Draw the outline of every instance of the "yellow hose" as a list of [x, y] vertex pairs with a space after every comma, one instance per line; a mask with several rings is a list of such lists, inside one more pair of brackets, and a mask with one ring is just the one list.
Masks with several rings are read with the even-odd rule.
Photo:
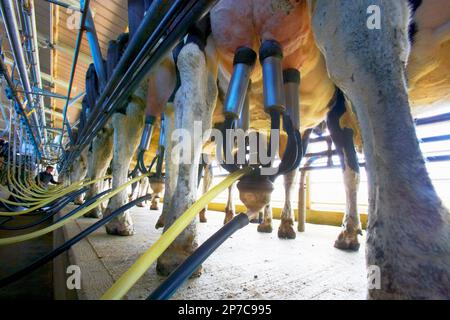
[[105, 195], [100, 198], [95, 202], [88, 206], [84, 208], [72, 216], [50, 226], [30, 233], [12, 237], [0, 239], [0, 246], [5, 245], [21, 242], [39, 237], [55, 230], [59, 228], [67, 223], [72, 220], [80, 217], [91, 210], [95, 208], [101, 203], [117, 194], [126, 188], [133, 183], [136, 182], [149, 175], [149, 174], [144, 174], [136, 178], [131, 180]]
[[43, 207], [47, 204], [61, 197], [62, 196], [67, 194], [80, 188], [80, 187], [87, 186], [105, 179], [105, 177], [103, 177], [88, 182], [81, 185], [74, 184], [64, 189], [64, 192], [59, 193], [48, 198], [36, 205], [31, 208], [17, 212], [0, 212], [0, 216], [17, 216], [29, 213]]
[[234, 182], [243, 176], [249, 173], [252, 169], [248, 167], [230, 174], [227, 178], [206, 193], [199, 199], [171, 225], [169, 229], [161, 235], [161, 237], [134, 263], [113, 285], [101, 298], [103, 300], [117, 300], [121, 299], [149, 268], [153, 263], [169, 246], [184, 229], [189, 225], [199, 212], [203, 208], [218, 195], [227, 188]]
[[[76, 191], [74, 190], [80, 189], [85, 186], [98, 182], [99, 179], [106, 179], [110, 177], [105, 175], [105, 177], [90, 181], [87, 179], [77, 182], [67, 187], [61, 189], [56, 192], [51, 191], [47, 194], [45, 198], [38, 199], [36, 198], [26, 198], [18, 196], [5, 187], [0, 185], [0, 189], [5, 192], [9, 191], [11, 196], [25, 200], [30, 199], [29, 201], [20, 203], [12, 201], [2, 198], [0, 198], [0, 201], [11, 205], [22, 206], [26, 206], [28, 207], [44, 203], [45, 204], [55, 200], [55, 198], [59, 198], [65, 195], [69, 192]], [[0, 214], [1, 216], [1, 211]]]

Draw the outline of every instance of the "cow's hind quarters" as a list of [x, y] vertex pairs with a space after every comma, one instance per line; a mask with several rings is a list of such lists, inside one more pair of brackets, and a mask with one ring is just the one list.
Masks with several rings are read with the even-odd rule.
[[358, 240], [358, 234], [360, 234], [360, 231], [350, 232], [346, 230], [342, 230], [334, 244], [334, 247], [341, 250], [352, 251], [358, 251], [360, 247], [360, 244]]
[[296, 233], [293, 227], [294, 223], [292, 219], [282, 219], [280, 226], [278, 230], [278, 237], [281, 239], [295, 239], [296, 237]]

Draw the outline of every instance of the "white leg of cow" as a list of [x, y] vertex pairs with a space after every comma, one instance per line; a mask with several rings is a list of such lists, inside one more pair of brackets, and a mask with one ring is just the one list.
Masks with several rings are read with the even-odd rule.
[[357, 195], [360, 179], [358, 158], [356, 152], [354, 142], [354, 130], [346, 126], [345, 120], [345, 116], [348, 111], [345, 103], [345, 99], [341, 91], [337, 90], [335, 103], [332, 109], [327, 116], [327, 123], [331, 138], [335, 144], [337, 153], [339, 155], [343, 171], [343, 177], [346, 195], [346, 207], [343, 224], [343, 229], [335, 242], [334, 246], [339, 249], [357, 251], [359, 247], [358, 235], [362, 234], [360, 219], [357, 207]]
[[[129, 201], [132, 201], [138, 197], [139, 182], [137, 182], [133, 184], [130, 186], [129, 198]], [[137, 177], [141, 175], [140, 171], [139, 173], [132, 177], [130, 177], [131, 179]]]
[[[371, 277], [368, 296], [375, 299], [450, 299], [450, 223], [448, 212], [437, 195], [428, 175], [415, 131], [414, 123], [410, 111], [406, 87], [405, 68], [409, 49], [408, 36], [409, 11], [407, 1], [373, 0], [349, 1], [317, 0], [313, 20], [317, 41], [326, 58], [329, 74], [353, 104], [361, 127], [369, 184], [369, 216], [366, 255]], [[380, 29], [367, 27], [367, 9], [376, 4], [380, 10]]]
[[[85, 148], [80, 155], [77, 161], [72, 165], [72, 169], [70, 173], [70, 183], [74, 183], [78, 182], [82, 180], [86, 177], [88, 169], [88, 148]], [[83, 203], [84, 194], [81, 194], [74, 199], [74, 204], [79, 205]]]
[[[144, 196], [147, 194], [148, 184], [149, 186], [148, 178], [143, 178], [139, 183], [138, 187], [137, 198]], [[136, 205], [139, 207], [144, 207], [144, 202], [141, 202]]]
[[[108, 123], [96, 136], [92, 143], [92, 149], [90, 153], [88, 171], [88, 177], [92, 180], [105, 176], [113, 155], [113, 130], [109, 123]], [[88, 200], [95, 196], [99, 193], [103, 191], [104, 182], [100, 181], [91, 185], [86, 193], [86, 200]], [[101, 204], [84, 215], [85, 217], [98, 218], [102, 218], [102, 211]]]
[[360, 218], [357, 207], [357, 194], [359, 185], [360, 175], [359, 173], [348, 166], [346, 166], [343, 172], [343, 174], [346, 196], [346, 209], [343, 224], [343, 229], [335, 242], [334, 246], [340, 249], [357, 251], [360, 246], [358, 239], [358, 235], [362, 235], [362, 230], [360, 220]]
[[[115, 113], [112, 118], [112, 122], [114, 129], [114, 156], [112, 162], [113, 179], [112, 183], [113, 190], [127, 182], [128, 174], [128, 170], [130, 166], [132, 158], [138, 146], [144, 125], [144, 117], [145, 99], [139, 93], [145, 96], [145, 90], [138, 88], [136, 93], [133, 94], [132, 100], [128, 105], [126, 111], [126, 115], [121, 113]], [[129, 210], [116, 217], [106, 225], [107, 234], [112, 234], [125, 236], [134, 234], [134, 228]], [[106, 210], [105, 215], [109, 214], [120, 207], [126, 204], [127, 200], [127, 191], [123, 190], [112, 198], [109, 202]]]
[[284, 175], [285, 200], [284, 207], [282, 211], [281, 218], [281, 223], [278, 232], [278, 237], [282, 239], [296, 239], [296, 233], [293, 227], [294, 225], [294, 211], [292, 207], [292, 202], [291, 197], [294, 185], [296, 185], [296, 181], [298, 174], [298, 170], [294, 170]]
[[[212, 183], [213, 179], [212, 165], [211, 164], [207, 164], [204, 169], [203, 182], [203, 190], [202, 194], [205, 194], [209, 189]], [[199, 221], [202, 223], [206, 223], [207, 221], [206, 215], [207, 207], [205, 207], [200, 211], [199, 216]]]
[[[200, 130], [204, 132], [211, 128], [213, 108], [216, 104], [217, 94], [217, 77], [216, 54], [210, 37], [205, 50], [209, 61], [206, 63], [205, 55], [196, 44], [190, 43], [184, 46], [179, 55], [178, 62], [178, 69], [180, 74], [181, 84], [176, 94], [174, 103], [175, 109], [175, 128], [187, 130], [191, 134], [190, 151], [178, 149], [175, 157], [183, 158], [189, 162], [182, 161], [178, 166], [178, 181], [173, 195], [169, 214], [166, 218], [165, 230], [184, 212], [195, 202], [196, 196], [198, 173], [198, 166], [204, 141], [194, 136], [194, 122], [202, 123]], [[193, 221], [177, 238], [160, 257], [157, 264], [157, 272], [162, 275], [167, 275], [179, 266], [198, 246], [197, 240], [196, 221]], [[194, 274], [195, 277], [201, 274], [201, 266]], [[189, 157], [185, 156], [184, 152], [188, 152]], [[175, 149], [171, 149], [173, 154]]]
[[235, 207], [234, 198], [234, 194], [236, 187], [234, 182], [228, 189], [228, 197], [226, 206], [225, 211], [225, 215], [224, 224], [228, 223], [230, 221], [234, 218], [235, 214]]
[[266, 233], [270, 233], [273, 231], [272, 220], [272, 209], [270, 204], [269, 204], [264, 207], [263, 221], [262, 223], [258, 225], [257, 230], [259, 232]]

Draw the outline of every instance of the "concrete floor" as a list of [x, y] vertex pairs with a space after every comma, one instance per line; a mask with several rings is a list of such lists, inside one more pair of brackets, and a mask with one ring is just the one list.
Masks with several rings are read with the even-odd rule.
[[[51, 233], [35, 239], [6, 246], [0, 246], [0, 279], [8, 276], [30, 264], [53, 249], [53, 236]], [[53, 264], [50, 262], [37, 270], [21, 279], [11, 284], [0, 289], [0, 300], [30, 299], [33, 300], [53, 300]], [[0, 230], [0, 238], [6, 237], [10, 237], [34, 231], [49, 225], [51, 221], [29, 229], [18, 231], [8, 231]], [[7, 223], [8, 226], [18, 226], [30, 223], [41, 217], [39, 216], [21, 216], [12, 221]]]
[[[241, 230], [223, 244], [203, 265], [203, 275], [184, 284], [172, 298], [177, 299], [300, 299], [365, 299], [366, 287], [364, 248], [362, 244], [359, 252], [344, 252], [334, 248], [333, 243], [340, 229], [335, 227], [308, 224], [306, 233], [297, 233], [297, 240], [278, 240], [276, 232], [279, 221], [275, 221], [273, 234], [261, 234], [256, 231], [257, 225], [252, 224]], [[160, 213], [141, 208], [132, 209], [136, 230], [136, 235], [129, 237], [108, 236], [103, 229], [92, 234], [87, 241], [74, 247], [75, 255], [82, 271], [82, 284], [85, 298], [96, 299], [108, 288], [113, 281], [118, 279], [149, 246], [157, 240], [161, 233], [153, 228]], [[164, 278], [156, 275], [154, 263], [146, 273], [128, 294], [127, 299], [144, 299]], [[198, 224], [199, 240], [201, 243], [222, 226], [223, 212], [208, 212], [208, 224]], [[77, 220], [75, 229], [84, 229], [96, 220], [82, 218]], [[94, 254], [85, 254], [90, 248]]]

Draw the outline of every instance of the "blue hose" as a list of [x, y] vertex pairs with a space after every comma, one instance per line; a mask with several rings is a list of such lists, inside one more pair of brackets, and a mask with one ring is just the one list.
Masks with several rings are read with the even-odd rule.
[[190, 256], [156, 289], [147, 297], [147, 300], [166, 300], [172, 297], [172, 296], [176, 291], [192, 274], [213, 252], [233, 234], [238, 230], [246, 226], [249, 222], [248, 215], [241, 213], [235, 217], [207, 240]]

